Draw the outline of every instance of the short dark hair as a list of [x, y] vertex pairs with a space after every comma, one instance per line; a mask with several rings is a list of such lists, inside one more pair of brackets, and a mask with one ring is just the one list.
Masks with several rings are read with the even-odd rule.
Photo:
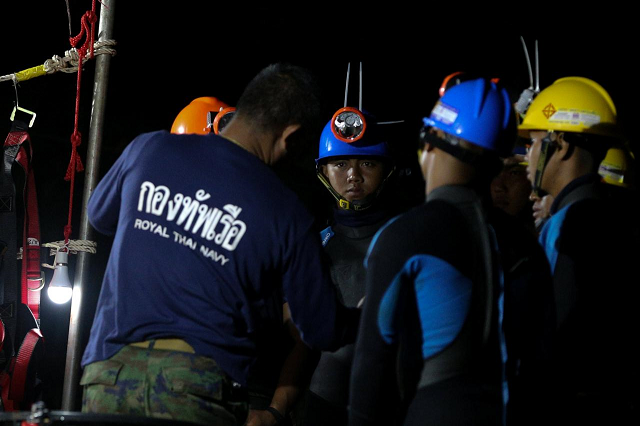
[[319, 86], [315, 78], [309, 70], [298, 66], [286, 63], [276, 63], [266, 67], [257, 74], [247, 86], [236, 104], [238, 117], [248, 120], [260, 130], [273, 134], [277, 134], [283, 131], [289, 125], [300, 124], [302, 133], [312, 133], [321, 126], [320, 117], [321, 106]]

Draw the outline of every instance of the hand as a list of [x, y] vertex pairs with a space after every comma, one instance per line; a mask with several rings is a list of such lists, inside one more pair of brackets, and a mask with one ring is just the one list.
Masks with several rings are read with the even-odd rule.
[[246, 426], [272, 426], [276, 425], [276, 420], [274, 416], [269, 412], [265, 410], [253, 410], [249, 410], [249, 412], [247, 419]]

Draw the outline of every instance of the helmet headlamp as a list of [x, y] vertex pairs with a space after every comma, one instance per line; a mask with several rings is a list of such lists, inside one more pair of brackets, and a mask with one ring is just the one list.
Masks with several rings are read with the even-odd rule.
[[350, 107], [345, 107], [340, 109], [333, 115], [331, 123], [332, 123], [331, 127], [333, 135], [340, 140], [347, 143], [352, 143], [362, 138], [366, 129], [366, 121], [363, 114], [360, 110]]
[[236, 111], [236, 107], [229, 107], [225, 108], [221, 108], [219, 112], [213, 117], [213, 111], [209, 111], [207, 118], [208, 127], [213, 129], [213, 131], [216, 135], [220, 133], [226, 125], [230, 122], [234, 115]]

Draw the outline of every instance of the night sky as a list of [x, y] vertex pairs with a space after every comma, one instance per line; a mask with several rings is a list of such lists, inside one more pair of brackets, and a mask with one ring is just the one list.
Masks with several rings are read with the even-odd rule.
[[[559, 14], [547, 3], [539, 5], [527, 15], [514, 13], [498, 18], [507, 11], [486, 10], [461, 16], [456, 6], [412, 7], [386, 4], [384, 9], [359, 11], [356, 4], [321, 3], [304, 10], [284, 6], [254, 7], [242, 2], [158, 2], [120, 1], [114, 7], [114, 35], [117, 53], [111, 61], [99, 174], [104, 174], [126, 145], [139, 133], [170, 128], [177, 113], [192, 100], [201, 96], [214, 96], [233, 106], [247, 83], [262, 67], [282, 60], [307, 67], [315, 73], [323, 89], [326, 120], [343, 104], [347, 63], [352, 63], [349, 105], [358, 107], [358, 62], [363, 61], [363, 106], [382, 121], [406, 120], [396, 127], [390, 143], [398, 155], [403, 201], [412, 202], [421, 196], [422, 188], [415, 153], [421, 118], [428, 114], [436, 101], [441, 80], [452, 72], [463, 71], [501, 78], [515, 99], [530, 84], [520, 36], [524, 36], [533, 58], [534, 39], [540, 42], [540, 84], [543, 89], [557, 78], [574, 75], [595, 79], [610, 93], [618, 109], [619, 121], [629, 136], [639, 115], [637, 69], [632, 61], [638, 54], [630, 11], [616, 10]], [[69, 183], [63, 180], [70, 155], [76, 92], [76, 74], [55, 73], [18, 84], [19, 105], [38, 113], [31, 135], [40, 211], [42, 242], [62, 240], [69, 202]], [[62, 55], [70, 48], [68, 11], [64, 0], [33, 1], [3, 1], [0, 10], [0, 76], [41, 64], [54, 55]], [[59, 409], [70, 306], [53, 306], [43, 297], [41, 327], [46, 341], [45, 401], [51, 409]], [[330, 199], [315, 177], [312, 160], [317, 152], [315, 146], [309, 149], [307, 163], [284, 162], [278, 171], [315, 214]], [[90, 322], [111, 240], [95, 234], [99, 252], [91, 260], [92, 275], [83, 307]], [[81, 94], [80, 129], [84, 140], [79, 152], [84, 161], [88, 142], [95, 60], [85, 64]], [[0, 119], [4, 117], [5, 133], [10, 127], [9, 117], [16, 99], [12, 82], [0, 82]], [[70, 0], [72, 36], [80, 32], [80, 16], [92, 6], [90, 0]], [[82, 172], [77, 175], [72, 239], [78, 238], [84, 180]], [[43, 261], [53, 261], [43, 249]]]

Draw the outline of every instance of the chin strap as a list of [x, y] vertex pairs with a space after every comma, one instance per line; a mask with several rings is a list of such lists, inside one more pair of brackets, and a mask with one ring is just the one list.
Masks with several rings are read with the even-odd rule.
[[420, 139], [423, 143], [429, 143], [461, 161], [467, 164], [474, 165], [478, 164], [483, 159], [483, 153], [475, 152], [464, 148], [460, 145], [459, 141], [451, 137], [445, 133], [445, 138], [441, 138], [436, 134], [430, 133], [426, 127], [421, 130]]
[[321, 171], [319, 163], [316, 166], [316, 173], [318, 178], [337, 201], [339, 209], [359, 211], [365, 210], [371, 207], [383, 189], [386, 183], [395, 170], [395, 165], [391, 167], [390, 171], [380, 184], [375, 192], [366, 197], [362, 200], [356, 200], [351, 202], [346, 199], [334, 189]]
[[556, 142], [552, 138], [553, 131], [549, 131], [542, 141], [540, 152], [538, 159], [534, 181], [532, 185], [532, 192], [539, 197], [543, 197], [547, 193], [541, 189], [542, 178], [544, 171], [550, 159], [553, 155], [556, 149]]

